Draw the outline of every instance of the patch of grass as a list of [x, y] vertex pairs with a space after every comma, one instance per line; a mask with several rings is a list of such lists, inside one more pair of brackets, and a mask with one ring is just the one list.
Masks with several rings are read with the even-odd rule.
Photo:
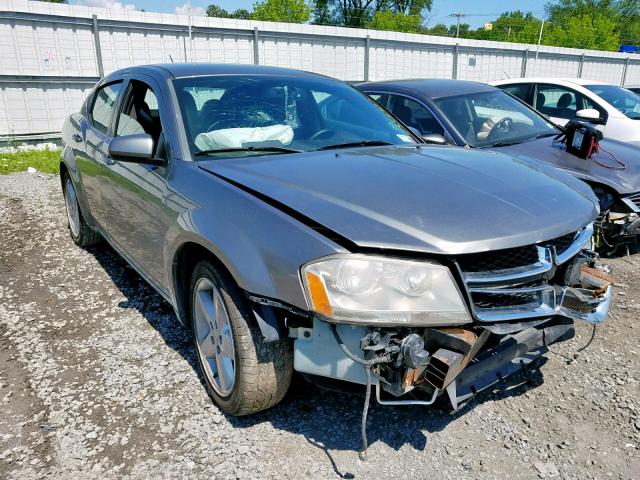
[[38, 172], [49, 173], [59, 173], [60, 156], [61, 152], [59, 149], [51, 150], [47, 150], [16, 152], [18, 153], [0, 153], [0, 175], [8, 174], [10, 173], [27, 171], [28, 167], [34, 167]]

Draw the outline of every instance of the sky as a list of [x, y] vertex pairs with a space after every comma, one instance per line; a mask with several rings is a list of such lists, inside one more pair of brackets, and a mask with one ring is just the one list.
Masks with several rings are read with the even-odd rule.
[[[515, 2], [506, 2], [502, 0], [484, 0], [480, 2], [476, 0], [434, 0], [432, 11], [426, 13], [429, 27], [442, 22], [447, 25], [455, 24], [457, 19], [448, 15], [459, 12], [468, 15], [460, 19], [462, 23], [468, 23], [474, 28], [480, 27], [486, 22], [493, 20], [506, 10], [514, 10], [531, 11], [537, 16], [542, 16], [544, 12], [544, 6], [547, 0], [519, 0]], [[143, 9], [147, 11], [178, 13], [187, 13], [187, 5], [186, 0], [68, 0], [72, 3], [111, 8]], [[251, 9], [256, 0], [192, 0], [192, 14], [203, 14], [209, 4], [215, 3], [225, 9], [232, 11], [239, 8]]]

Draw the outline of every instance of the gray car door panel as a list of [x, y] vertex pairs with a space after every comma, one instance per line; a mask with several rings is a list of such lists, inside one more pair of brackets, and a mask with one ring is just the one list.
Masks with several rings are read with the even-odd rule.
[[[167, 289], [167, 280], [163, 261], [165, 236], [172, 218], [166, 212], [167, 177], [170, 171], [170, 166], [157, 166], [111, 159], [101, 185], [102, 206], [104, 213], [104, 225], [112, 240], [137, 268], [162, 289]], [[126, 128], [120, 128], [120, 133], [125, 134], [144, 133], [144, 129], [138, 132], [143, 127], [136, 121], [123, 114], [123, 109], [127, 108], [129, 96], [134, 84], [130, 81], [143, 82], [153, 90], [158, 103], [158, 110], [162, 114], [163, 109], [159, 86], [156, 82], [144, 76], [132, 75], [127, 85], [117, 113], [118, 120], [114, 124], [114, 136], [118, 135], [119, 124], [127, 123]]]

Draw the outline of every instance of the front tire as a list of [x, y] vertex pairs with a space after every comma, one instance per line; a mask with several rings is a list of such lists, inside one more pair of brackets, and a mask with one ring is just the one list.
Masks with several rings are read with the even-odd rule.
[[282, 400], [289, 387], [293, 370], [292, 344], [289, 339], [266, 343], [258, 326], [240, 291], [229, 277], [216, 269], [211, 262], [203, 261], [195, 267], [191, 280], [191, 325], [198, 361], [207, 385], [208, 393], [216, 404], [226, 413], [237, 416], [247, 415], [270, 408]]
[[77, 197], [75, 187], [68, 173], [63, 174], [63, 191], [67, 216], [69, 232], [72, 239], [78, 246], [85, 248], [99, 243], [100, 239], [99, 233], [94, 230], [85, 222]]

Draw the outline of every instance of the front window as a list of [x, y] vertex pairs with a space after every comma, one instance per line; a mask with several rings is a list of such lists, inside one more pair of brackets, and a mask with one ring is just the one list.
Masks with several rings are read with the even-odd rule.
[[122, 87], [122, 82], [116, 82], [100, 88], [95, 94], [93, 103], [89, 112], [90, 119], [94, 127], [104, 133], [108, 132], [111, 120], [118, 96]]
[[488, 147], [520, 143], [537, 138], [555, 135], [560, 132], [553, 125], [538, 114], [501, 90], [495, 90], [441, 98], [434, 101], [437, 106], [469, 145], [475, 147]]
[[191, 152], [197, 156], [233, 156], [271, 152], [308, 151], [364, 145], [405, 144], [416, 142], [411, 133], [364, 95], [348, 85], [335, 81], [285, 76], [243, 75], [223, 75], [179, 79], [174, 81]]
[[434, 134], [444, 136], [444, 131], [437, 120], [426, 107], [414, 100], [400, 95], [392, 94], [388, 94], [388, 110], [406, 125], [417, 129], [421, 135], [427, 135]]
[[640, 95], [632, 92], [624, 88], [612, 85], [586, 85], [585, 88], [591, 91], [603, 99], [629, 118], [638, 120], [640, 117]]

